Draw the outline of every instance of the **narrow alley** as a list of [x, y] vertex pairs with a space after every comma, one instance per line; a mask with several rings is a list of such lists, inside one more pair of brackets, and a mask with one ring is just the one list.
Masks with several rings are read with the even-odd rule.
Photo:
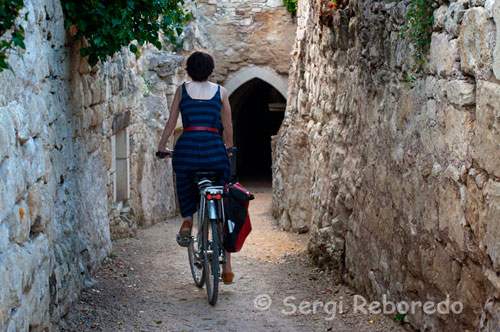
[[[205, 289], [198, 289], [194, 284], [190, 273], [186, 249], [176, 246], [175, 237], [181, 217], [138, 231], [138, 237], [115, 241], [113, 253], [95, 277], [95, 284], [85, 289], [80, 300], [75, 303], [62, 326], [65, 331], [278, 331], [404, 331], [402, 327], [390, 318], [382, 315], [366, 315], [353, 312], [352, 308], [354, 292], [342, 285], [337, 285], [328, 274], [310, 265], [306, 251], [308, 234], [294, 234], [278, 230], [270, 217], [271, 189], [269, 185], [248, 186], [257, 197], [250, 205], [253, 230], [240, 253], [233, 255], [233, 268], [235, 272], [235, 282], [231, 285], [221, 285], [218, 304], [214, 307], [208, 304]], [[331, 303], [330, 307], [317, 306], [316, 313], [312, 312], [313, 301]], [[302, 301], [312, 303], [310, 308], [299, 309]], [[268, 304], [269, 297], [273, 302], [268, 310], [262, 310]], [[341, 302], [345, 313], [339, 313]]]

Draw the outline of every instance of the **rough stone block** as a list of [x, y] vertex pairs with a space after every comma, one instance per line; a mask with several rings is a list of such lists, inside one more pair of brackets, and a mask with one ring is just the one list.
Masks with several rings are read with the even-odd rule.
[[432, 34], [432, 38], [429, 55], [429, 68], [432, 73], [435, 73], [443, 77], [450, 76], [453, 71], [453, 65], [455, 61], [455, 57], [457, 52], [457, 39], [449, 40], [447, 33], [436, 33], [436, 32]]
[[20, 244], [29, 241], [30, 232], [31, 226], [31, 222], [29, 210], [25, 202], [21, 202], [15, 206], [12, 212], [8, 217], [9, 233], [9, 241]]
[[93, 127], [101, 125], [104, 120], [107, 113], [108, 106], [104, 103], [103, 104], [99, 104], [95, 105], [89, 109], [87, 110], [91, 113], [90, 116], [90, 120], [89, 127]]
[[446, 14], [448, 7], [447, 5], [443, 5], [434, 11], [434, 29], [440, 29], [444, 28], [446, 18]]
[[487, 221], [485, 239], [485, 244], [487, 247], [487, 254], [490, 256], [493, 263], [493, 267], [496, 271], [500, 271], [500, 222], [500, 183], [490, 179], [486, 184], [483, 191], [486, 197], [487, 206], [486, 219]]
[[469, 0], [459, 0], [455, 2], [452, 2], [449, 6], [447, 11], [445, 15], [446, 16], [445, 25], [446, 31], [453, 36], [456, 37], [460, 34], [460, 28], [464, 14], [469, 6]]
[[274, 7], [272, 8], [277, 7], [284, 6], [283, 0], [267, 0], [266, 6], [267, 5], [269, 7]]
[[20, 104], [16, 102], [10, 104], [9, 110], [12, 116], [16, 129], [16, 138], [22, 145], [31, 137], [40, 132], [43, 121], [42, 117], [43, 113], [39, 112], [33, 112], [27, 109]]
[[450, 254], [446, 252], [445, 248], [438, 246], [434, 252], [433, 264], [429, 268], [428, 273], [433, 282], [442, 292], [447, 293], [452, 293], [455, 289], [460, 278], [460, 268], [456, 265], [458, 265], [453, 259]]
[[470, 106], [475, 104], [475, 85], [462, 80], [454, 80], [449, 82], [444, 86], [444, 90], [446, 91], [447, 97], [450, 102], [457, 106]]
[[484, 304], [483, 299], [485, 296], [484, 289], [480, 286], [483, 281], [482, 274], [482, 270], [481, 266], [471, 263], [463, 266], [461, 273], [460, 280], [457, 286], [456, 292], [459, 298], [465, 303], [468, 310], [474, 311], [470, 317], [474, 317], [475, 324], [479, 321], [480, 309]]
[[500, 308], [500, 301], [490, 298], [484, 306], [482, 310], [481, 318], [479, 326], [478, 332], [485, 332], [500, 331], [500, 314], [499, 316]]
[[467, 10], [463, 18], [458, 45], [461, 62], [461, 69], [466, 73], [475, 76], [480, 79], [486, 79], [490, 73], [492, 58], [491, 54], [492, 52], [491, 37], [493, 30], [491, 22], [487, 20], [484, 8], [477, 7]]
[[486, 0], [484, 6], [486, 18], [490, 19], [493, 18], [493, 9], [495, 2], [495, 0]]
[[495, 47], [493, 55], [493, 71], [495, 76], [497, 80], [500, 80], [500, 1], [497, 0], [492, 7], [493, 16], [496, 26], [496, 40]]
[[46, 151], [43, 145], [43, 140], [40, 138], [32, 139], [34, 138], [29, 138], [23, 146], [21, 151], [22, 155], [19, 161], [22, 163], [22, 175], [24, 179], [26, 186], [30, 186], [38, 180], [47, 176], [48, 172], [47, 166], [45, 158], [46, 154]]
[[0, 110], [0, 162], [4, 158], [10, 155], [14, 146], [16, 137], [14, 123], [11, 117], [10, 112], [7, 112], [6, 108], [1, 107]]
[[31, 225], [36, 233], [43, 231], [45, 225], [42, 221], [42, 216], [43, 212], [42, 211], [44, 207], [42, 193], [42, 183], [38, 182], [32, 186], [28, 192], [27, 199], [26, 204], [27, 202], [29, 216], [31, 221]]
[[90, 107], [92, 103], [92, 93], [89, 86], [88, 75], [86, 76], [80, 76], [81, 86], [81, 90], [79, 90], [78, 94], [81, 95], [81, 102], [82, 102], [81, 106], [88, 107]]
[[17, 172], [16, 166], [12, 158], [6, 158], [0, 165], [0, 222], [6, 218], [11, 212], [13, 207], [14, 207], [20, 184], [22, 184], [21, 172]]
[[478, 162], [480, 166], [484, 168], [487, 172], [496, 176], [500, 176], [500, 85], [495, 83], [480, 81], [477, 86], [477, 95], [476, 124], [475, 135], [473, 145], [473, 156]]
[[[6, 223], [1, 223], [0, 226], [0, 255], [4, 253], [6, 250], [9, 243], [9, 229]], [[0, 303], [2, 302], [1, 299], [1, 294], [0, 297]]]
[[464, 212], [456, 189], [449, 185], [446, 186], [440, 189], [439, 198], [439, 229], [447, 233], [449, 238], [462, 250], [465, 250], [464, 239], [464, 227], [466, 224]]

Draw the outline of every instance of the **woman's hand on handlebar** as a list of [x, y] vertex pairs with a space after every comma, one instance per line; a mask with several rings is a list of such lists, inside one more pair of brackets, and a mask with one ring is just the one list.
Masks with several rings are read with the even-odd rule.
[[164, 148], [160, 149], [160, 147], [156, 153], [156, 156], [161, 159], [163, 159], [167, 157], [172, 157], [173, 153], [173, 151], [172, 151], [167, 148]]
[[228, 152], [228, 157], [232, 157], [236, 152], [237, 148], [234, 146], [233, 146], [229, 148], [226, 148], [227, 154]]

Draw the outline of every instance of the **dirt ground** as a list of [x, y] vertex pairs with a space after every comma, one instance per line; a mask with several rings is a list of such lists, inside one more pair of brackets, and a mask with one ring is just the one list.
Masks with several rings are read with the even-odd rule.
[[220, 285], [218, 304], [214, 306], [208, 305], [205, 288], [200, 289], [195, 286], [191, 276], [186, 249], [178, 246], [174, 240], [182, 218], [170, 219], [151, 228], [139, 230], [137, 238], [115, 241], [113, 253], [94, 278], [94, 285], [84, 290], [79, 301], [75, 304], [61, 325], [62, 331], [354, 331], [358, 332], [371, 331], [405, 331], [400, 323], [387, 316], [355, 313], [352, 306], [355, 293], [344, 285], [336, 285], [328, 274], [310, 265], [306, 250], [308, 234], [299, 235], [281, 231], [276, 227], [270, 215], [271, 191], [270, 186], [256, 185], [248, 186], [257, 198], [249, 205], [253, 229], [240, 253], [234, 254], [232, 262], [236, 281], [231, 285]]

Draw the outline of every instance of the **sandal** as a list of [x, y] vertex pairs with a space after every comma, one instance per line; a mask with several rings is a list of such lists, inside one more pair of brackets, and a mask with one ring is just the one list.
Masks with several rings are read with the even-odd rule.
[[185, 219], [182, 224], [178, 234], [177, 237], [177, 242], [180, 246], [184, 247], [188, 247], [190, 242], [190, 238], [191, 232], [192, 227], [188, 219]]
[[222, 273], [222, 280], [224, 284], [231, 284], [233, 283], [234, 273], [232, 272], [228, 272], [230, 273]]

